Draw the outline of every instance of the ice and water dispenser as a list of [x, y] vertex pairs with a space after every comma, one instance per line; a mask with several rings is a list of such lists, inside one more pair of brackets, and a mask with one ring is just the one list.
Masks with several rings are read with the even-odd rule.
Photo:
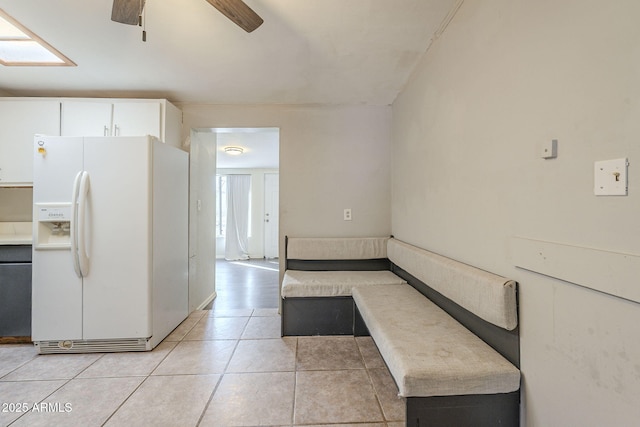
[[66, 249], [70, 248], [70, 225], [72, 213], [71, 203], [53, 203], [49, 204], [36, 204], [35, 209], [34, 216], [36, 220], [36, 227], [34, 227], [34, 241], [35, 249]]

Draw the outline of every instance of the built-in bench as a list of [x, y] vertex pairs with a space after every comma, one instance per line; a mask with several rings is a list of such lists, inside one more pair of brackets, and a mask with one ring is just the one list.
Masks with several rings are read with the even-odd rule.
[[407, 282], [391, 272], [391, 264], [387, 256], [387, 247], [388, 237], [374, 238], [285, 238], [285, 272], [282, 284], [282, 335], [353, 335], [354, 319], [355, 313], [352, 295], [352, 288], [356, 287], [385, 284], [399, 285]]
[[[398, 387], [399, 395], [406, 399], [407, 426], [431, 425], [462, 426], [517, 426], [519, 422], [519, 341], [517, 323], [517, 290], [515, 282], [394, 239], [291, 239], [287, 240], [287, 269], [283, 283], [283, 335], [332, 334], [331, 328], [337, 325], [339, 334], [371, 335]], [[366, 265], [376, 266], [369, 272], [382, 273], [386, 264], [395, 283], [381, 284], [365, 279]], [[349, 293], [348, 284], [356, 282]]]

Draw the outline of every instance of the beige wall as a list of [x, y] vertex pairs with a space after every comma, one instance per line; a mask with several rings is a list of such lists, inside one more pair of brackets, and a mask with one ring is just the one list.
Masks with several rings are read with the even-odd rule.
[[[280, 127], [280, 249], [282, 258], [284, 236], [371, 236], [388, 235], [390, 231], [390, 149], [391, 107], [342, 106], [328, 107], [294, 106], [226, 106], [181, 104], [184, 115], [183, 132], [196, 128], [219, 127]], [[343, 220], [343, 208], [352, 208], [353, 220], [348, 222]]]
[[[514, 267], [511, 236], [520, 236], [609, 251], [640, 255], [640, 189], [637, 178], [640, 155], [640, 69], [640, 2], [588, 0], [489, 1], [465, 1], [443, 36], [432, 45], [412, 79], [393, 106], [392, 233], [401, 239], [517, 280], [520, 285], [520, 321], [525, 422], [529, 426], [570, 426], [636, 425], [640, 398], [640, 341], [638, 335], [640, 304]], [[629, 195], [625, 197], [597, 197], [593, 195], [593, 161], [629, 157]], [[546, 161], [539, 156], [542, 142], [558, 138], [558, 158]], [[591, 267], [604, 276], [607, 265]]]
[[28, 188], [0, 188], [0, 221], [13, 222], [31, 222], [33, 205], [32, 204], [33, 192], [32, 188]]

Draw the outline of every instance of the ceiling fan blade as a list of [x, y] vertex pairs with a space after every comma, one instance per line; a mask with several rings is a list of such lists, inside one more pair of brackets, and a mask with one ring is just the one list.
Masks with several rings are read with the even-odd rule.
[[138, 25], [139, 21], [139, 17], [143, 9], [145, 0], [113, 0], [111, 20], [120, 23], [132, 25]]
[[241, 0], [206, 0], [227, 17], [247, 32], [252, 32], [263, 23], [263, 19], [259, 16], [248, 6]]

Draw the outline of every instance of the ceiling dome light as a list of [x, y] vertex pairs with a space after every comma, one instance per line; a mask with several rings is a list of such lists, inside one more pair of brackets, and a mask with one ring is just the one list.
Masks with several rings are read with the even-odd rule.
[[232, 155], [239, 155], [243, 154], [244, 151], [243, 148], [235, 146], [227, 146], [229, 147], [225, 147], [224, 150], [227, 154]]

